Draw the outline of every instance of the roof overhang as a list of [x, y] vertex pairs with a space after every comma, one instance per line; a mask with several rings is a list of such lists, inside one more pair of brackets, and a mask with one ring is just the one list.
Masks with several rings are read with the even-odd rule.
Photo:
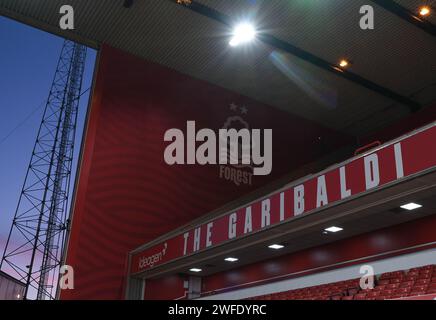
[[[179, 5], [176, 0], [150, 1], [134, 1], [126, 7], [124, 0], [106, 1], [69, 0], [75, 11], [75, 30], [65, 31], [59, 28], [59, 8], [66, 3], [60, 0], [5, 0], [0, 3], [0, 14], [63, 37], [97, 48], [103, 43], [187, 74], [240, 93], [270, 105], [318, 122], [345, 133], [361, 136], [375, 131], [408, 115], [412, 112], [429, 105], [436, 100], [435, 79], [434, 75], [436, 48], [433, 35], [416, 25], [425, 25], [427, 29], [434, 28], [434, 16], [412, 23], [397, 13], [399, 8], [413, 17], [417, 8], [409, 1], [395, 0], [394, 11], [373, 1], [376, 17], [376, 29], [364, 31], [359, 28], [359, 9], [369, 1], [361, 0], [342, 2], [318, 1], [314, 2], [273, 0], [253, 2], [240, 0], [193, 0], [190, 5]], [[257, 40], [249, 47], [234, 49], [228, 46], [232, 25], [243, 18], [253, 20], [261, 31]], [[346, 56], [354, 62], [349, 70], [337, 70], [337, 61]]]

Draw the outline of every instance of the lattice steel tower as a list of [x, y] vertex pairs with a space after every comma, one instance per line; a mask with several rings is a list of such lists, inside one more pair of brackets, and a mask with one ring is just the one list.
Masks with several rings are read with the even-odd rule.
[[0, 266], [13, 276], [26, 284], [24, 299], [36, 298], [41, 300], [54, 299], [56, 295], [59, 268], [62, 262], [64, 245], [69, 226], [69, 194], [79, 102], [86, 55], [86, 47], [65, 39], [58, 64], [28, 168], [25, 180]]

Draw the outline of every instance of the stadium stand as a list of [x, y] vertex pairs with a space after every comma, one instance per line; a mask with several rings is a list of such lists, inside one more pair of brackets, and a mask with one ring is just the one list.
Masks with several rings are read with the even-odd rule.
[[436, 265], [428, 265], [421, 267], [413, 268], [409, 270], [403, 270], [385, 273], [382, 274], [377, 277], [374, 289], [370, 289], [364, 290], [360, 288], [360, 279], [354, 279], [304, 288], [283, 292], [254, 297], [250, 300], [380, 300], [404, 298], [436, 293]]

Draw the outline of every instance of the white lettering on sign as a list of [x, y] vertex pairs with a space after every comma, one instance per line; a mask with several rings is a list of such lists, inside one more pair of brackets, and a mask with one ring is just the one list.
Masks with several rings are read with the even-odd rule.
[[201, 232], [201, 228], [196, 228], [194, 232], [194, 237], [193, 250], [194, 252], [199, 250], [200, 248], [200, 240]]
[[264, 228], [270, 225], [270, 219], [271, 221], [270, 214], [270, 199], [266, 199], [262, 201], [262, 214], [261, 223], [261, 227]]
[[395, 158], [396, 166], [397, 179], [403, 178], [404, 176], [403, 160], [402, 155], [401, 143], [398, 143], [394, 145]]
[[351, 190], [347, 188], [346, 177], [346, 171], [345, 167], [340, 167], [339, 172], [340, 170], [340, 185], [341, 195], [341, 199], [344, 199], [350, 196], [351, 196]]
[[228, 238], [231, 239], [235, 238], [236, 236], [236, 227], [237, 217], [237, 213], [232, 213], [229, 217], [229, 223]]
[[301, 214], [304, 213], [305, 209], [304, 196], [304, 185], [300, 185], [294, 188], [294, 215], [296, 215], [296, 216]]
[[284, 221], [285, 219], [285, 195], [282, 191], [282, 193], [280, 193], [280, 221]]
[[326, 180], [325, 175], [321, 175], [323, 176], [319, 176], [317, 180], [317, 202], [316, 207], [318, 208], [320, 207], [328, 204], [328, 197], [327, 193]]
[[159, 252], [150, 256], [144, 257], [142, 257], [139, 261], [139, 269], [143, 269], [148, 267], [152, 267], [156, 264], [160, 262], [166, 254], [167, 249], [168, 245], [169, 244], [165, 243], [164, 242], [163, 249]]
[[210, 222], [207, 226], [207, 230], [206, 243], [206, 247], [208, 247], [212, 246], [212, 242], [211, 240], [212, 234], [213, 222]]
[[372, 154], [368, 156], [367, 155], [364, 159], [365, 169], [365, 174], [366, 190], [369, 190], [378, 186], [380, 182], [379, 165], [378, 158], [377, 154]]
[[252, 213], [251, 206], [250, 206], [246, 208], [245, 215], [244, 233], [245, 234], [250, 233], [253, 231], [252, 220]]
[[[363, 155], [320, 174], [308, 177], [284, 188], [279, 191], [219, 217], [171, 238], [166, 241], [176, 248], [171, 255], [171, 259], [191, 254], [255, 232], [259, 232], [268, 227], [304, 214], [313, 212], [327, 206], [368, 191], [374, 191], [383, 186], [408, 176], [436, 168], [436, 153], [432, 152], [436, 135], [436, 124], [427, 131], [423, 131], [406, 137], [400, 142], [396, 142], [381, 148], [370, 154]], [[155, 246], [135, 255], [135, 261], [139, 261], [139, 269], [132, 272], [137, 272], [154, 266], [162, 261], [165, 251], [159, 251], [159, 247]], [[425, 161], [418, 160], [417, 155], [426, 155]], [[137, 262], [131, 266], [138, 266]]]

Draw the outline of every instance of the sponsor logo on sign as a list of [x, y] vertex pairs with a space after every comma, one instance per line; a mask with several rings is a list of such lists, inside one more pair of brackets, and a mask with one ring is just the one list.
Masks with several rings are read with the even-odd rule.
[[148, 256], [146, 257], [142, 257], [139, 261], [139, 269], [143, 269], [148, 267], [152, 267], [156, 264], [160, 262], [161, 262], [165, 255], [168, 247], [167, 243], [164, 243], [164, 248], [159, 252], [153, 255]]

